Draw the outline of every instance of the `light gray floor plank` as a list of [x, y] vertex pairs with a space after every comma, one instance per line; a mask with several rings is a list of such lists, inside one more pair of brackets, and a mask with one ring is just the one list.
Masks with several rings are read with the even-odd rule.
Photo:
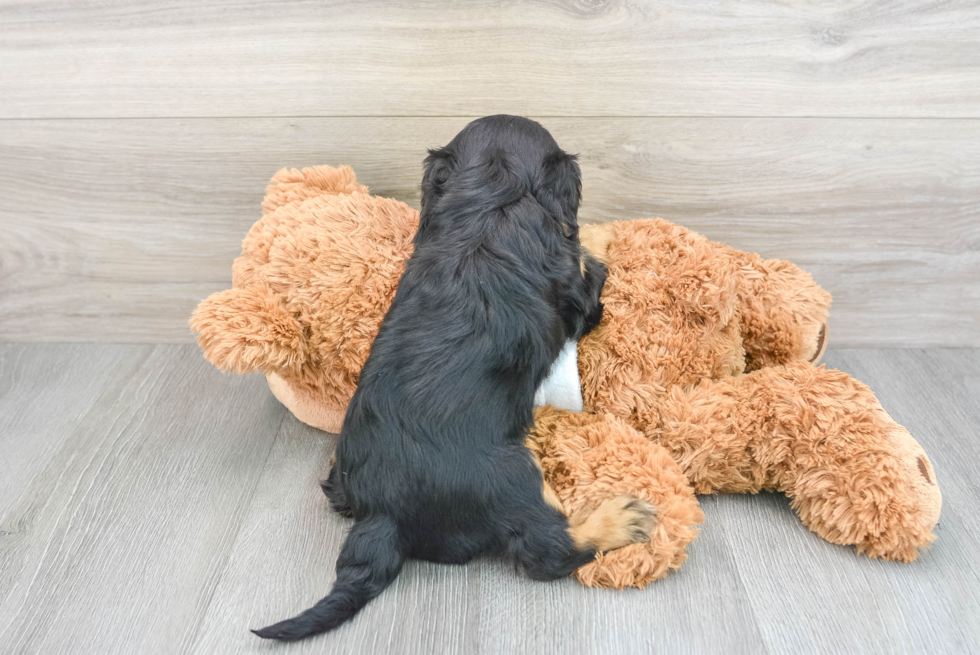
[[884, 407], [918, 439], [932, 459], [944, 494], [944, 506], [936, 543], [916, 563], [908, 564], [870, 560], [852, 550], [824, 542], [811, 533], [796, 518], [783, 495], [764, 494], [754, 497], [723, 496], [713, 500], [717, 512], [710, 513], [707, 499], [701, 499], [710, 520], [724, 524], [736, 557], [738, 570], [770, 650], [775, 653], [938, 653], [975, 652], [980, 646], [980, 575], [975, 564], [980, 554], [980, 535], [975, 522], [975, 490], [980, 444], [974, 437], [980, 420], [980, 401], [950, 387], [963, 389], [962, 378], [980, 375], [979, 351], [959, 350], [829, 351], [826, 365], [847, 371], [875, 389]]
[[64, 506], [64, 500], [85, 465], [79, 453], [82, 449], [74, 435], [76, 428], [108, 388], [118, 387], [120, 379], [128, 379], [152, 351], [152, 347], [115, 346], [33, 345], [2, 344], [0, 348], [0, 635], [10, 627], [5, 621], [21, 602], [28, 582], [57, 526], [55, 518]]
[[[735, 247], [797, 262], [834, 295], [832, 334], [834, 346], [980, 346], [980, 120], [827, 119], [542, 118], [559, 143], [580, 155], [584, 188], [580, 221], [591, 222], [660, 216]], [[259, 218], [263, 188], [277, 168], [349, 163], [372, 191], [417, 205], [424, 149], [445, 143], [469, 120], [464, 118], [268, 119], [0, 121], [0, 198], [0, 257], [4, 288], [0, 298], [0, 341], [190, 342], [187, 318], [201, 298], [229, 286], [231, 265], [250, 226]]]
[[[334, 567], [349, 521], [331, 513], [317, 482], [326, 475], [337, 438], [306, 426], [290, 416], [285, 420], [228, 561], [227, 567], [192, 651], [200, 654], [266, 652], [276, 646], [258, 639], [248, 631], [288, 617], [313, 604], [328, 592], [334, 576]], [[335, 640], [313, 640], [293, 645], [280, 645], [281, 650], [298, 653], [325, 652], [473, 652], [462, 643], [472, 634], [466, 627], [474, 622], [472, 594], [478, 571], [472, 567], [440, 567], [413, 562], [406, 565], [402, 574], [375, 605], [370, 619], [341, 626]]]
[[[330, 635], [279, 647], [282, 652], [303, 653], [588, 653], [601, 652], [616, 653], [696, 651], [720, 647], [732, 653], [755, 653], [764, 645], [748, 605], [748, 599], [735, 573], [730, 550], [719, 526], [709, 525], [692, 547], [691, 562], [679, 573], [642, 591], [591, 590], [569, 580], [550, 583], [532, 582], [504, 561], [486, 559], [463, 566], [446, 566], [410, 561], [393, 584], [354, 620]], [[331, 513], [317, 483], [326, 473], [337, 438], [307, 427], [290, 417], [285, 421], [193, 650], [198, 654], [267, 652], [275, 648], [246, 631], [287, 617], [307, 608], [328, 592], [334, 576], [334, 566], [349, 521]]]
[[875, 561], [822, 541], [803, 527], [780, 495], [702, 497], [707, 521], [682, 570], [640, 591], [590, 590], [570, 580], [547, 584], [530, 581], [503, 561], [485, 559], [460, 567], [411, 562], [391, 587], [337, 632], [294, 645], [264, 643], [246, 631], [305, 608], [328, 591], [347, 521], [331, 514], [316, 482], [325, 474], [336, 438], [298, 423], [273, 400], [260, 376], [226, 377], [212, 370], [190, 346], [0, 345], [0, 652], [197, 653], [295, 652], [449, 653], [824, 652], [969, 652], [980, 647], [980, 584], [975, 563], [980, 557], [980, 534], [973, 511], [977, 490], [980, 350], [830, 351], [826, 360], [876, 388], [884, 406], [928, 449], [944, 491], [944, 510], [936, 545], [912, 565]]
[[[99, 382], [108, 367], [111, 378], [87, 412], [62, 415], [55, 411], [28, 435], [21, 427], [20, 411], [31, 411], [31, 406], [3, 407], [4, 438], [29, 438], [58, 444], [47, 452], [39, 449], [34, 462], [5, 459], [0, 478], [27, 465], [31, 479], [22, 481], [29, 493], [4, 512], [4, 526], [17, 526], [13, 564], [0, 613], [0, 644], [11, 652], [172, 653], [186, 648], [201, 622], [284, 413], [259, 377], [226, 378], [202, 360], [196, 348], [185, 346], [129, 347], [113, 359], [94, 346], [73, 346], [60, 365], [70, 369], [74, 385], [38, 384], [30, 378], [44, 379], [44, 367], [59, 366], [44, 348], [19, 353], [36, 370], [18, 375], [14, 383], [38, 386], [41, 399], [88, 392], [85, 374]], [[11, 551], [3, 547], [4, 568], [10, 566]]]
[[193, 3], [139, 1], [112, 3], [81, 0], [53, 3], [6, 0], [0, 4], [0, 117], [470, 115], [505, 113], [552, 115], [736, 115], [977, 117], [980, 110], [980, 51], [976, 46], [980, 17], [975, 0], [936, 3], [911, 0], [838, 3], [744, 1], [735, 3], [662, 1], [556, 0], [540, 2], [484, 0], [456, 3], [422, 0], [391, 2], [340, 0], [328, 3], [215, 0]]
[[481, 623], [481, 653], [664, 653], [693, 652], [758, 653], [766, 651], [760, 628], [750, 609], [750, 599], [736, 572], [732, 549], [725, 538], [723, 525], [711, 523], [710, 515], [700, 536], [689, 548], [689, 560], [680, 571], [641, 590], [599, 590], [586, 588], [570, 580], [546, 584], [529, 581], [501, 563], [491, 566], [484, 564], [484, 619]]

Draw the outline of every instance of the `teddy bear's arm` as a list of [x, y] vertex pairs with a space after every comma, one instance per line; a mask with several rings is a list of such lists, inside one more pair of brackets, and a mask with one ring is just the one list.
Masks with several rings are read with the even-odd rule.
[[726, 273], [730, 264], [735, 268], [733, 276], [741, 334], [746, 354], [746, 370], [751, 371], [800, 359], [816, 364], [827, 344], [828, 330], [827, 317], [832, 297], [817, 285], [809, 274], [790, 262], [762, 257], [707, 240], [683, 228], [657, 218], [580, 226], [581, 245], [606, 264], [614, 253], [617, 266], [625, 262], [653, 271], [656, 267], [643, 259], [644, 251], [664, 246], [677, 244], [691, 251], [703, 270], [691, 270], [697, 275], [685, 276], [680, 266], [671, 266], [671, 274], [663, 284], [672, 283], [671, 294], [707, 316], [717, 313], [723, 317], [728, 314], [723, 304], [728, 294]]
[[739, 267], [736, 282], [742, 338], [746, 354], [746, 370], [751, 371], [796, 360], [801, 360], [816, 364], [822, 356], [828, 341], [828, 313], [832, 296], [817, 285], [809, 274], [792, 263], [777, 259], [764, 259], [757, 254], [743, 252], [718, 244], [718, 248], [724, 251], [736, 261]]
[[301, 325], [285, 306], [281, 297], [264, 284], [240, 288], [235, 288], [215, 293], [199, 304], [190, 320], [191, 327], [198, 335], [198, 341], [206, 359], [224, 371], [241, 374], [263, 371], [283, 371], [298, 370], [308, 358], [308, 349]]
[[647, 437], [667, 449], [699, 493], [754, 493], [764, 489], [785, 492], [804, 524], [820, 536], [837, 544], [852, 544], [870, 556], [911, 562], [934, 538], [932, 531], [939, 518], [941, 495], [931, 463], [919, 443], [881, 407], [871, 390], [845, 373], [798, 361], [782, 366], [768, 367], [753, 373], [721, 380], [706, 379], [694, 386], [672, 388], [657, 405], [654, 419], [646, 426]]

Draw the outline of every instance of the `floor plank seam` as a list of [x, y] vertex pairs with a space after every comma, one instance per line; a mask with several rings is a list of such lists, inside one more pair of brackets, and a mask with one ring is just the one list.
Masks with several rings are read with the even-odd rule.
[[[707, 520], [717, 521], [722, 529], [730, 558], [731, 566], [733, 570], [743, 597], [747, 599], [751, 598], [748, 588], [743, 579], [741, 568], [737, 560], [730, 533], [730, 526], [728, 522], [728, 517], [719, 512], [717, 517]], [[761, 618], [757, 613], [757, 609], [753, 603], [749, 602], [748, 605], [752, 615], [754, 625], [758, 634], [766, 655], [772, 655], [772, 650], [762, 627]]]
[[[26, 587], [25, 598], [29, 597], [31, 591], [34, 587], [38, 576], [48, 561], [48, 553], [52, 546], [59, 527], [67, 520], [63, 533], [69, 535], [81, 508], [72, 505], [77, 495], [80, 499], [79, 503], [83, 502], [89, 495], [96, 484], [106, 463], [114, 453], [119, 440], [125, 435], [125, 429], [132, 421], [132, 415], [125, 421], [122, 427], [116, 428], [120, 416], [116, 416], [100, 442], [100, 448], [111, 440], [107, 451], [99, 462], [84, 491], [79, 495], [79, 490], [95, 463], [99, 450], [95, 450], [92, 459], [87, 462], [76, 480], [68, 499], [53, 526], [30, 581]], [[96, 399], [88, 411], [96, 409], [107, 393], [122, 396], [125, 390], [110, 387]], [[152, 349], [134, 371], [134, 375], [139, 374], [152, 354]], [[162, 376], [164, 372], [163, 368], [153, 372], [155, 378]], [[142, 387], [146, 380], [144, 379], [138, 387]], [[59, 553], [63, 544], [57, 546]], [[120, 396], [114, 400], [119, 403]], [[60, 612], [55, 616], [60, 616]]]
[[283, 433], [283, 427], [287, 418], [287, 413], [284, 407], [280, 407], [281, 418], [276, 430], [276, 436], [271, 441], [263, 463], [248, 495], [248, 499], [242, 505], [242, 513], [234, 536], [231, 540], [223, 559], [219, 574], [216, 578], [206, 602], [200, 611], [198, 621], [193, 633], [186, 641], [187, 645], [186, 650], [182, 649], [178, 652], [192, 653], [198, 641], [210, 608], [227, 570], [230, 559], [235, 550], [243, 526], [253, 499], [264, 475], [272, 453]]

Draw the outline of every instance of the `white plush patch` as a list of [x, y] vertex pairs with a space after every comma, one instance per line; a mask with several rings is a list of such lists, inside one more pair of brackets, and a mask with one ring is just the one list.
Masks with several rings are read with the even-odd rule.
[[577, 363], [577, 341], [568, 341], [551, 368], [549, 373], [536, 392], [534, 400], [535, 406], [551, 405], [557, 408], [579, 412], [583, 411], [583, 401]]

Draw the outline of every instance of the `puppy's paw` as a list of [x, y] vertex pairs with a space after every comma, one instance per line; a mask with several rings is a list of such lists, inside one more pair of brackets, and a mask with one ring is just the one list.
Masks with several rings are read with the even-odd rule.
[[630, 544], [648, 542], [656, 520], [656, 509], [645, 501], [629, 496], [623, 495], [605, 501], [594, 511], [584, 518], [570, 525], [570, 532], [576, 546], [581, 549], [592, 548], [601, 551], [615, 550]]

